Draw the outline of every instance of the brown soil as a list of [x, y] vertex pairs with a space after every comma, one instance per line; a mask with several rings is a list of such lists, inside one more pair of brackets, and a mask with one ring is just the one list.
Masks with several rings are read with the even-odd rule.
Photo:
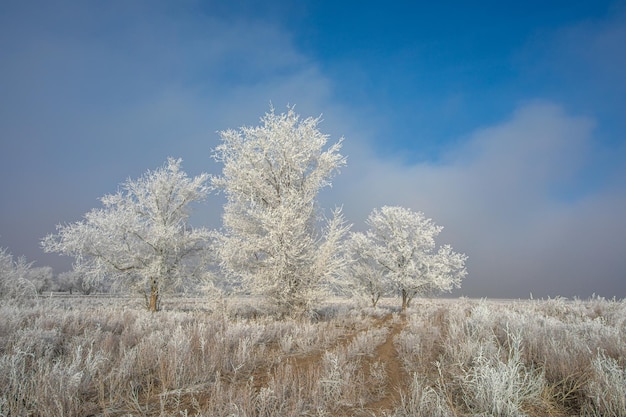
[[392, 317], [390, 314], [382, 318], [376, 320], [371, 326], [364, 329], [355, 330], [346, 334], [345, 336], [339, 338], [336, 343], [322, 350], [315, 351], [305, 355], [297, 355], [290, 358], [294, 366], [298, 368], [311, 366], [313, 365], [317, 365], [322, 358], [325, 352], [348, 346], [354, 339], [357, 335], [373, 328], [378, 328], [382, 327], [388, 323]]
[[[370, 364], [377, 362], [384, 363], [387, 375], [387, 382], [384, 396], [378, 400], [370, 402], [365, 408], [372, 411], [374, 415], [378, 415], [384, 410], [391, 410], [400, 398], [401, 387], [405, 385], [406, 376], [399, 359], [394, 344], [394, 337], [399, 334], [405, 325], [404, 317], [403, 317], [394, 323], [389, 323], [390, 331], [385, 342], [377, 348], [374, 356], [369, 360]], [[387, 322], [391, 321], [391, 316], [387, 316], [388, 318]]]
[[[282, 359], [304, 374], [308, 370], [313, 367], [317, 367], [325, 352], [334, 350], [343, 347], [348, 346], [357, 335], [374, 327], [382, 327], [392, 316], [388, 315], [383, 318], [376, 320], [371, 326], [363, 329], [348, 329], [347, 333], [337, 339], [335, 343], [321, 350], [315, 350], [305, 354], [299, 353], [284, 356]], [[267, 385], [271, 375], [275, 373], [278, 364], [275, 364], [269, 368], [265, 367], [258, 369], [253, 373], [252, 377], [254, 388], [257, 390]], [[277, 351], [281, 348], [276, 347]]]
[[[366, 416], [370, 417], [381, 416], [392, 411], [399, 403], [401, 391], [401, 387], [406, 386], [407, 378], [397, 354], [394, 344], [394, 337], [400, 333], [404, 327], [405, 321], [404, 316], [394, 322], [392, 314], [388, 314], [383, 318], [375, 320], [369, 327], [361, 329], [346, 329], [345, 335], [339, 338], [334, 344], [323, 349], [301, 354], [292, 355], [281, 358], [281, 364], [287, 363], [302, 377], [309, 374], [311, 370], [319, 367], [325, 352], [347, 347], [360, 333], [373, 329], [386, 327], [390, 329], [385, 341], [376, 348], [372, 356], [363, 356], [361, 363], [365, 374], [369, 374], [370, 367], [377, 362], [383, 364], [386, 372], [386, 383], [383, 393], [363, 406], [345, 407], [335, 411], [335, 415], [339, 417], [358, 416]], [[268, 367], [264, 366], [255, 370], [251, 374], [231, 375], [225, 374], [221, 375], [222, 380], [228, 383], [238, 383], [244, 380], [251, 381], [255, 390], [259, 390], [268, 384], [269, 380], [276, 377], [280, 364], [276, 363]], [[207, 384], [202, 384], [182, 391], [180, 400], [192, 410], [191, 398], [200, 399], [200, 403], [211, 400], [201, 394], [207, 388]]]
[[383, 411], [391, 411], [400, 399], [401, 389], [406, 383], [406, 376], [394, 345], [394, 339], [404, 328], [405, 320], [403, 316], [394, 323], [392, 314], [388, 314], [383, 318], [375, 321], [373, 325], [368, 328], [353, 332], [348, 334], [337, 343], [325, 350], [291, 358], [294, 367], [303, 370], [313, 366], [318, 366], [325, 351], [348, 346], [359, 333], [374, 328], [388, 327], [390, 330], [384, 343], [377, 347], [373, 356], [364, 358], [361, 365], [369, 369], [371, 365], [377, 362], [384, 364], [387, 377], [384, 396], [368, 403], [363, 407], [343, 408], [338, 416], [351, 416], [362, 415], [364, 409], [367, 416], [374, 416], [383, 415]]

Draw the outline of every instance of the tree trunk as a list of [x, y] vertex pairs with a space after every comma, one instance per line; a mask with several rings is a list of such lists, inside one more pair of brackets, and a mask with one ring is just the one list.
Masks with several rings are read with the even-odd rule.
[[407, 291], [408, 290], [403, 289], [402, 292], [402, 312], [406, 311], [407, 308], [410, 300], [409, 299], [409, 295]]
[[151, 287], [151, 291], [148, 308], [150, 312], [154, 312], [158, 311], [159, 292], [158, 289], [157, 281], [153, 279]]
[[380, 293], [376, 294], [371, 296], [372, 306], [374, 308], [376, 308], [376, 306], [381, 296]]

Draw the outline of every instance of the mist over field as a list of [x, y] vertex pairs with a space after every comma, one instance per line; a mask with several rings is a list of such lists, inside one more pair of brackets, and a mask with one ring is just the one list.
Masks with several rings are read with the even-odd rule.
[[[59, 224], [73, 223], [126, 180], [161, 165], [168, 157], [181, 158], [189, 175], [220, 172], [210, 155], [219, 142], [217, 131], [256, 124], [270, 102], [279, 112], [296, 103], [299, 115], [322, 117], [321, 130], [335, 140], [345, 136], [344, 150], [349, 162], [320, 197], [324, 207], [342, 206], [347, 220], [359, 231], [372, 208], [395, 204], [424, 212], [445, 226], [441, 238], [468, 255], [468, 279], [454, 294], [474, 297], [589, 296], [595, 293], [607, 297], [626, 297], [626, 263], [622, 247], [626, 247], [624, 146], [626, 69], [622, 51], [626, 37], [624, 4], [619, 1], [469, 5], [453, 2], [403, 4], [302, 2], [294, 4], [240, 0], [223, 5], [207, 2], [114, 1], [103, 4], [68, 1], [52, 5], [47, 2], [11, 3], [0, 5], [0, 58], [4, 64], [0, 82], [3, 99], [0, 108], [0, 193], [0, 247], [58, 273], [71, 269], [71, 259], [43, 253], [39, 242]], [[211, 195], [191, 219], [194, 226], [221, 227], [223, 196]]]

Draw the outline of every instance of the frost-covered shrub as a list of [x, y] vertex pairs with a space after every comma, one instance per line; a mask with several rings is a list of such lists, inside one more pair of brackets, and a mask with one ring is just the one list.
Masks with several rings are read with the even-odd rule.
[[401, 406], [394, 411], [393, 417], [446, 417], [455, 415], [450, 409], [445, 397], [436, 389], [426, 385], [419, 375], [414, 374], [409, 389], [409, 393], [401, 396]]
[[346, 374], [343, 368], [345, 364], [341, 359], [339, 355], [335, 353], [328, 352], [324, 353], [322, 369], [323, 369], [322, 377], [319, 381], [324, 400], [328, 403], [337, 403], [341, 398], [343, 388], [346, 383], [345, 378]]
[[492, 316], [488, 309], [483, 308], [482, 304], [470, 310], [469, 317], [459, 314], [455, 314], [448, 327], [448, 333], [445, 344], [444, 351], [444, 362], [457, 369], [453, 372], [461, 372], [471, 366], [475, 358], [480, 355], [492, 357], [498, 354], [493, 331], [495, 316]]
[[260, 389], [255, 398], [255, 403], [258, 414], [259, 417], [272, 417], [276, 415], [280, 410], [280, 404], [276, 395], [272, 389], [268, 387], [264, 387]]
[[0, 247], [0, 300], [8, 300], [20, 302], [33, 297], [37, 296], [37, 287], [28, 279], [32, 267], [32, 263], [28, 263], [25, 258], [21, 257], [16, 260], [13, 257], [6, 249]]
[[[548, 415], [623, 416], [626, 354], [623, 302], [594, 299], [590, 302], [564, 301], [555, 315], [555, 303], [538, 300], [522, 301], [420, 300], [403, 315], [388, 316], [393, 309], [344, 309], [342, 313], [319, 317], [316, 321], [297, 319], [276, 320], [268, 315], [245, 319], [222, 311], [164, 309], [158, 316], [145, 311], [139, 304], [117, 309], [119, 299], [99, 299], [95, 308], [93, 298], [60, 300], [45, 298], [34, 304], [0, 304], [0, 415], [217, 415], [347, 415], [428, 416], [447, 415], [470, 416], [506, 415], [534, 417]], [[393, 335], [395, 352], [380, 348]], [[391, 306], [394, 301], [383, 299], [380, 304]]]
[[354, 357], [364, 355], [371, 356], [376, 348], [377, 347], [384, 342], [389, 332], [387, 327], [367, 330], [358, 334], [347, 347], [347, 353], [348, 357]]
[[608, 356], [600, 350], [592, 361], [593, 375], [586, 387], [587, 392], [592, 401], [588, 406], [586, 411], [591, 415], [596, 416], [609, 416], [621, 417], [626, 416], [626, 369], [620, 366], [616, 360]]
[[473, 366], [466, 373], [462, 382], [462, 386], [464, 393], [464, 400], [469, 409], [477, 413], [485, 413], [492, 416], [500, 416], [504, 417], [521, 415], [525, 405], [536, 403], [540, 401], [540, 397], [545, 385], [543, 374], [537, 370], [526, 368], [521, 359], [521, 339], [519, 335], [509, 334], [510, 348], [505, 360], [501, 360], [502, 350], [500, 348], [494, 355], [493, 348], [482, 349], [483, 344], [474, 358]]
[[432, 369], [432, 365], [436, 361], [443, 350], [443, 345], [444, 329], [433, 322], [432, 316], [430, 316], [415, 314], [409, 318], [405, 327], [394, 339], [394, 346], [398, 353], [399, 358], [407, 372], [424, 372], [428, 369]]

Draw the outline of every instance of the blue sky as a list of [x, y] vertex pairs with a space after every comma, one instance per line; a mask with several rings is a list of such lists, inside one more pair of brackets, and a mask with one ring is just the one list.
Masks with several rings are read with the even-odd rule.
[[[221, 170], [209, 156], [218, 142], [217, 131], [256, 123], [272, 103], [279, 111], [291, 103], [302, 116], [323, 116], [322, 130], [335, 140], [343, 136], [348, 165], [320, 197], [325, 208], [340, 205], [357, 230], [374, 207], [398, 204], [421, 210], [445, 227], [440, 240], [469, 255], [469, 275], [457, 295], [500, 297], [591, 296], [626, 297], [626, 46], [626, 1], [435, 2], [217, 1], [69, 1], [0, 3], [0, 246], [43, 265], [68, 268], [69, 260], [41, 253], [38, 242], [58, 224], [76, 221], [128, 177], [134, 178], [163, 164], [168, 156], [183, 158], [183, 167], [190, 175]], [[222, 199], [213, 195], [194, 215], [194, 224], [219, 228]]]

